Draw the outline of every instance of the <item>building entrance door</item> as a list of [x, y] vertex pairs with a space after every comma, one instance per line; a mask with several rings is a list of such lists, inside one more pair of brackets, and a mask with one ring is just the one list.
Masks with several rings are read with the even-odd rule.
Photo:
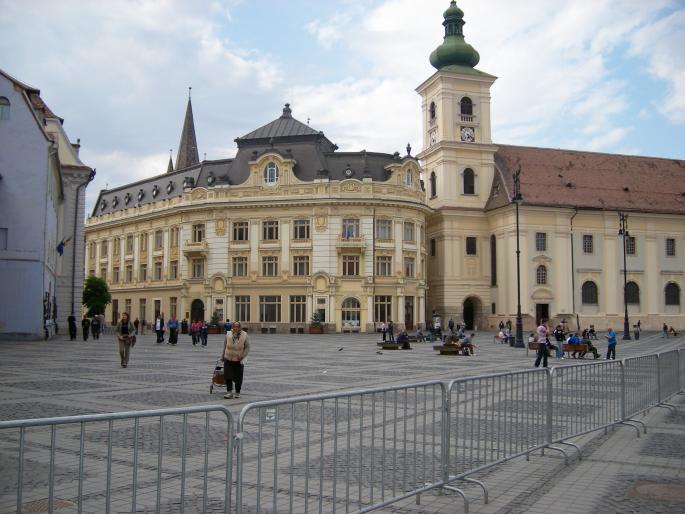
[[549, 304], [536, 304], [536, 325], [540, 325], [542, 319], [549, 320]]
[[204, 304], [201, 300], [197, 299], [192, 301], [191, 308], [191, 320], [205, 321]]

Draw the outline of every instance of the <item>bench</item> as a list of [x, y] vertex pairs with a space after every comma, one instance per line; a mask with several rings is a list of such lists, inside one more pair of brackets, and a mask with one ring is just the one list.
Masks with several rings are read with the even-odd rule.
[[379, 344], [383, 350], [409, 350], [413, 349], [411, 347], [407, 348], [403, 347], [404, 345], [401, 343], [379, 343]]
[[587, 345], [582, 343], [574, 344], [567, 343], [563, 343], [562, 348], [563, 352], [570, 358], [572, 352], [577, 352], [582, 354], [587, 351]]
[[463, 355], [468, 356], [469, 354], [468, 349], [461, 350], [463, 349], [458, 345], [450, 344], [439, 347], [439, 355]]

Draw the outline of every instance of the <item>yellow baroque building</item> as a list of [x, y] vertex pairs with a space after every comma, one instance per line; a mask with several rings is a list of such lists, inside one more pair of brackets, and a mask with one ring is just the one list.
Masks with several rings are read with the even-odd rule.
[[288, 104], [279, 118], [236, 140], [239, 149], [234, 159], [199, 162], [190, 98], [175, 170], [170, 160], [168, 173], [101, 193], [87, 224], [86, 272], [106, 277], [114, 297], [106, 317], [113, 322], [123, 310], [150, 322], [158, 312], [187, 319], [227, 319], [243, 321], [252, 331], [305, 332], [313, 315], [318, 315], [329, 331], [371, 331], [392, 319], [399, 328], [423, 327], [434, 313], [474, 328], [495, 328], [500, 321], [515, 320], [519, 304], [524, 328], [529, 331], [542, 317], [580, 327], [622, 327], [627, 309], [631, 324], [640, 320], [642, 328], [685, 327], [682, 293], [685, 273], [685, 161], [495, 144], [491, 140], [490, 89], [496, 78], [475, 68], [480, 55], [463, 39], [464, 15], [453, 0], [444, 15], [444, 41], [429, 57], [437, 71], [416, 89], [422, 99], [423, 149], [417, 156], [366, 152], [342, 152], [321, 133], [293, 118]]

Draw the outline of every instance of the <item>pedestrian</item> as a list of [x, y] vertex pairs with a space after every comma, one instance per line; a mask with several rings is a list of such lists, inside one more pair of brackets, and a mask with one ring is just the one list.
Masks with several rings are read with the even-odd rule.
[[512, 323], [510, 319], [508, 319], [506, 323], [506, 326], [509, 332], [510, 334], [512, 330]]
[[169, 329], [169, 344], [176, 345], [178, 340], [178, 332], [179, 324], [177, 319], [175, 315], [172, 315], [170, 319], [167, 324]]
[[452, 318], [450, 318], [448, 322], [448, 327], [453, 333], [454, 331], [454, 326], [455, 326], [454, 322]]
[[564, 333], [562, 325], [557, 325], [553, 333], [557, 343], [556, 346], [556, 359], [564, 359], [563, 349]]
[[380, 328], [382, 335], [382, 341], [385, 342], [386, 342], [387, 331], [387, 327], [385, 323], [386, 322], [382, 322]]
[[389, 320], [387, 328], [388, 337], [388, 341], [390, 342], [394, 342], [394, 325], [392, 320]]
[[538, 347], [536, 359], [534, 364], [537, 369], [542, 361], [543, 367], [548, 367], [548, 338], [547, 336], [548, 330], [545, 319], [543, 319], [540, 324], [537, 328], [537, 337]]
[[419, 325], [417, 325], [416, 332], [416, 336], [417, 342], [424, 342], [427, 340], [426, 339], [423, 332], [422, 333], [421, 326]]
[[184, 318], [181, 323], [181, 333], [184, 334], [188, 334], [188, 320], [185, 318]]
[[143, 317], [140, 322], [140, 334], [143, 335], [144, 335], [146, 326], [146, 321]]
[[197, 335], [197, 320], [192, 320], [190, 325], [190, 329], [189, 329], [193, 346], [197, 344], [198, 333]]
[[201, 324], [200, 331], [200, 335], [202, 347], [207, 347], [208, 335], [208, 323], [204, 320]]
[[94, 339], [99, 339], [100, 331], [101, 326], [100, 321], [97, 315], [94, 315], [91, 322], [90, 327], [91, 325], [91, 332]]
[[640, 332], [639, 328], [637, 324], [634, 324], [633, 327], [634, 336], [635, 340], [639, 340], [640, 336]]
[[165, 326], [164, 315], [160, 313], [156, 318], [154, 324], [154, 329], [156, 333], [157, 337], [156, 344], [160, 344], [164, 342], [164, 336]]
[[504, 321], [502, 320], [500, 320], [499, 325], [499, 331], [502, 332], [504, 331]]
[[129, 362], [130, 350], [131, 346], [135, 344], [135, 327], [130, 321], [128, 313], [123, 312], [121, 318], [116, 327], [116, 334], [117, 336], [121, 361], [121, 367], [126, 368]]
[[666, 323], [663, 323], [662, 328], [662, 338], [668, 338], [668, 327]]
[[638, 319], [637, 324], [638, 330], [641, 331], [641, 321], [639, 320]]
[[227, 319], [225, 323], [224, 321], [224, 333], [226, 333], [230, 332], [232, 328], [232, 324], [230, 320], [231, 319]]
[[86, 316], [84, 314], [84, 316], [81, 323], [83, 335], [83, 340], [87, 342], [90, 331], [90, 319]]
[[74, 315], [70, 315], [68, 318], [68, 327], [70, 336], [70, 340], [75, 340], [77, 335], [77, 332], [76, 319]]
[[[247, 332], [242, 331], [240, 322], [237, 321], [233, 323], [231, 332], [225, 335], [225, 343], [221, 357], [224, 362], [224, 376], [227, 389], [227, 393], [224, 396], [225, 399], [240, 398], [244, 373], [244, 366], [250, 349]], [[235, 394], [232, 392], [235, 384]]]
[[616, 356], [616, 346], [617, 342], [616, 337], [616, 333], [613, 328], [609, 327], [608, 332], [606, 336], [608, 343], [608, 347], [606, 356], [606, 360], [612, 359], [615, 360]]
[[671, 335], [674, 335], [672, 336], [677, 337], [678, 334], [677, 333], [673, 327], [674, 326], [670, 326], [669, 329], [668, 333]]
[[135, 330], [135, 331], [136, 336], [139, 332], [139, 326], [140, 322], [138, 318], [136, 318], [133, 323]]

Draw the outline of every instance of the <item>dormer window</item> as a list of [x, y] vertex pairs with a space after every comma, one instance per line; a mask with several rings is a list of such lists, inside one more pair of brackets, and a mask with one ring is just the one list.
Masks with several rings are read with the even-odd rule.
[[153, 198], [156, 198], [159, 193], [159, 189], [157, 185], [155, 185], [152, 190], [152, 194]]
[[208, 185], [211, 186], [215, 183], [216, 179], [214, 173], [209, 173], [207, 180]]
[[129, 204], [131, 200], [131, 196], [130, 193], [126, 193], [126, 195], [124, 197], [124, 201], [125, 205], [127, 205]]
[[10, 112], [10, 103], [9, 99], [3, 96], [0, 96], [0, 121], [5, 120], [9, 120]]
[[167, 194], [171, 194], [174, 188], [174, 185], [173, 181], [169, 181], [169, 182], [166, 187]]
[[137, 198], [139, 202], [144, 198], [145, 194], [143, 190], [141, 189], [140, 189], [137, 195]]
[[463, 97], [460, 103], [460, 107], [461, 121], [469, 122], [473, 122], [473, 103], [471, 99], [467, 97]]
[[100, 206], [101, 210], [105, 210], [105, 209], [107, 206], [107, 201], [104, 199], [102, 199], [100, 203]]
[[112, 201], [112, 207], [115, 208], [118, 204], [119, 201], [118, 196], [114, 196], [113, 200]]
[[412, 171], [410, 170], [406, 170], [404, 176], [404, 185], [407, 186], [411, 186], [413, 181]]
[[268, 185], [275, 185], [278, 180], [278, 169], [277, 165], [273, 162], [269, 162], [264, 169], [264, 182]]

